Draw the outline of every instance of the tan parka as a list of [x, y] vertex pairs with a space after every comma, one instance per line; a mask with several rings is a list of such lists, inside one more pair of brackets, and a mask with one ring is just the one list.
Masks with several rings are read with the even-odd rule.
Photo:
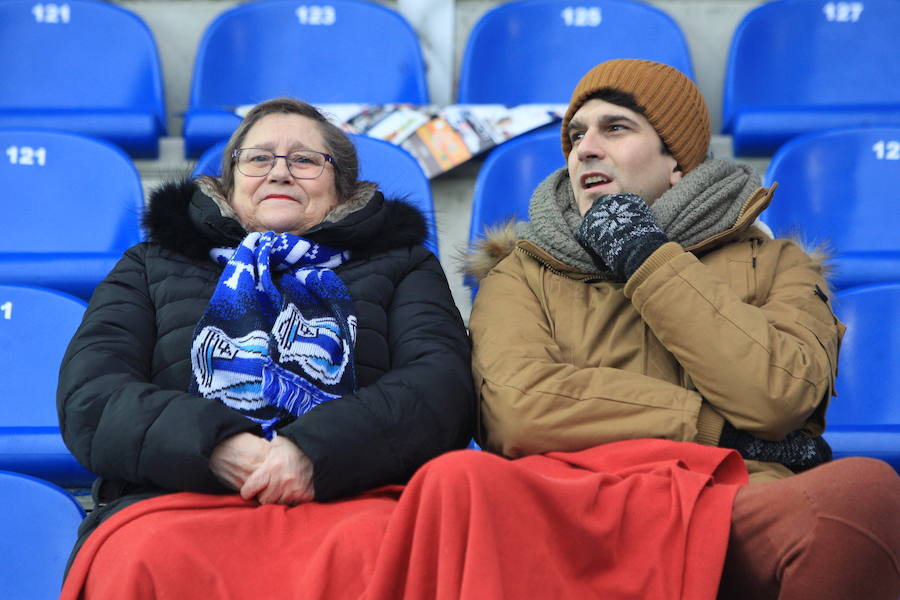
[[[470, 318], [475, 384], [480, 396], [480, 441], [484, 447], [510, 457], [553, 451], [573, 451], [612, 441], [637, 438], [661, 438], [717, 445], [725, 418], [735, 427], [774, 441], [797, 429], [816, 436], [824, 430], [824, 413], [833, 389], [842, 324], [832, 315], [822, 264], [789, 240], [773, 239], [752, 224], [771, 199], [772, 189], [760, 188], [748, 199], [733, 227], [687, 250], [671, 241], [654, 252], [626, 284], [595, 281], [556, 259], [531, 241], [519, 240], [481, 282]], [[781, 464], [747, 461], [753, 482], [792, 474]]]

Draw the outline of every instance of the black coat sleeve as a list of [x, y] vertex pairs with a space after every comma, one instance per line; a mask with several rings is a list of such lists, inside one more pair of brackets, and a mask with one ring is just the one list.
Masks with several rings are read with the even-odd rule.
[[236, 433], [258, 430], [258, 426], [221, 404], [189, 393], [182, 389], [164, 389], [153, 382], [153, 357], [159, 339], [168, 333], [157, 329], [156, 308], [149, 294], [145, 264], [146, 244], [129, 249], [106, 280], [96, 289], [80, 326], [69, 346], [62, 362], [57, 394], [57, 405], [63, 439], [80, 463], [93, 472], [105, 478], [181, 491], [224, 492], [224, 488], [209, 469], [209, 456], [217, 443]]
[[318, 406], [279, 431], [300, 447], [313, 461], [316, 500], [325, 501], [349, 495], [384, 484], [405, 482], [420, 465], [441, 453], [465, 446], [471, 438], [475, 404], [470, 365], [470, 346], [466, 330], [451, 296], [447, 281], [439, 262], [433, 255], [420, 250], [406, 273], [396, 284], [387, 314], [387, 338], [391, 358], [390, 369], [375, 382], [361, 388], [355, 393]]

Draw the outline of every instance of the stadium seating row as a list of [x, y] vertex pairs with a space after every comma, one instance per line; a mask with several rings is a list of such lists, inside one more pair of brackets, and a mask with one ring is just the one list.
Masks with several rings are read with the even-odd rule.
[[[258, 0], [222, 12], [206, 29], [198, 48], [183, 132], [187, 156], [194, 158], [230, 133], [238, 122], [235, 110], [278, 95], [292, 95], [314, 103], [429, 103], [422, 52], [416, 34], [399, 13], [365, 0], [332, 0], [315, 6], [291, 0]], [[773, 0], [748, 13], [734, 32], [726, 74], [723, 113], [724, 132], [732, 135], [738, 155], [769, 155], [789, 138], [816, 130], [863, 124], [900, 124], [900, 62], [895, 38], [900, 26], [900, 5], [894, 0], [855, 2], [823, 2], [819, 0]], [[64, 3], [35, 3], [31, 0], [5, 0], [0, 8], [0, 127], [38, 127], [81, 132], [113, 141], [135, 157], [157, 156], [158, 138], [166, 133], [163, 86], [156, 42], [140, 17], [122, 8], [95, 0], [68, 0]], [[561, 5], [553, 0], [518, 0], [500, 5], [483, 16], [470, 32], [462, 60], [458, 92], [458, 103], [564, 103], [579, 76], [596, 63], [615, 57], [643, 58], [666, 62], [693, 76], [690, 53], [680, 27], [665, 12], [633, 0], [596, 0], [580, 6]]]
[[[121, 150], [106, 142], [71, 133], [0, 128], [0, 143], [5, 155], [0, 161], [0, 179], [6, 192], [0, 202], [9, 230], [0, 240], [0, 283], [20, 283], [56, 289], [88, 300], [95, 286], [109, 272], [124, 250], [141, 239], [139, 222], [144, 196], [135, 166]], [[781, 147], [772, 160], [765, 178], [767, 185], [778, 182], [777, 201], [762, 216], [778, 236], [800, 236], [810, 246], [824, 246], [833, 256], [832, 284], [838, 289], [871, 283], [900, 280], [900, 238], [893, 229], [900, 213], [900, 127], [862, 127], [824, 131], [802, 136]], [[530, 193], [547, 174], [563, 165], [557, 130], [549, 129], [528, 134], [497, 147], [485, 160], [475, 184], [469, 238], [473, 242], [485, 228], [515, 217], [526, 219]], [[402, 148], [372, 137], [351, 135], [360, 155], [361, 177], [378, 182], [389, 197], [404, 197], [421, 209], [429, 221], [428, 248], [438, 255], [438, 244], [431, 187], [418, 162]], [[217, 174], [222, 162], [223, 141], [209, 149], [195, 167], [194, 174]]]
[[[0, 241], [0, 283], [20, 283], [56, 289], [86, 300], [90, 298], [94, 288], [113, 267], [125, 250], [141, 240], [140, 221], [144, 200], [140, 177], [131, 160], [119, 148], [105, 141], [72, 133], [27, 129], [0, 129], [0, 145], [6, 154], [0, 161], [0, 182], [5, 192], [0, 200], [6, 230]], [[438, 245], [430, 183], [418, 163], [406, 150], [384, 141], [359, 135], [351, 135], [359, 153], [361, 178], [377, 182], [388, 197], [401, 197], [417, 206], [428, 219], [429, 236], [424, 245], [437, 255]], [[224, 144], [220, 143], [209, 150], [199, 162], [194, 174], [219, 172]]]
[[[85, 303], [81, 300], [54, 290], [29, 286], [0, 284], [0, 360], [5, 367], [0, 389], [4, 402], [0, 404], [0, 469], [27, 474], [70, 488], [87, 488], [94, 477], [73, 459], [63, 444], [59, 433], [55, 402], [55, 382], [63, 353], [83, 314]], [[885, 459], [900, 471], [900, 405], [892, 400], [900, 380], [900, 372], [895, 368], [900, 358], [900, 281], [848, 288], [835, 293], [835, 312], [849, 328], [842, 345], [837, 383], [837, 398], [829, 411], [829, 425], [826, 435], [837, 456], [861, 455]]]

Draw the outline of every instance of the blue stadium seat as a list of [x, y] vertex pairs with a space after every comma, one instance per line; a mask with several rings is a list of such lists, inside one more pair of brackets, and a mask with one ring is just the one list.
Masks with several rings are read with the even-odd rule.
[[37, 3], [31, 0], [7, 0], [0, 3], [0, 127], [35, 128], [70, 131], [102, 138], [115, 143], [135, 157], [157, 157], [159, 148], [158, 138], [166, 135], [164, 89], [156, 43], [146, 24], [134, 13], [109, 3], [86, 0], [67, 0], [63, 3]]
[[885, 460], [900, 472], [900, 367], [900, 283], [863, 286], [838, 292], [835, 299], [835, 310], [848, 329], [842, 342], [837, 383], [837, 397], [833, 399], [828, 411], [825, 437], [832, 446], [836, 458], [847, 456], [866, 456]]
[[206, 30], [198, 48], [184, 130], [186, 155], [196, 158], [208, 147], [230, 134], [239, 122], [234, 109], [280, 96], [290, 96], [314, 103], [395, 103], [429, 104], [424, 64], [417, 36], [405, 19], [392, 9], [360, 0], [332, 0], [322, 5], [304, 5], [292, 0], [261, 0], [238, 6], [221, 14]]
[[528, 133], [502, 144], [492, 151], [485, 160], [479, 172], [473, 194], [472, 216], [470, 221], [469, 242], [473, 241], [483, 234], [485, 227], [498, 225], [512, 218], [527, 220], [529, 204], [532, 194], [540, 182], [556, 169], [567, 165], [562, 154], [560, 132], [557, 128]]
[[870, 283], [900, 280], [900, 235], [896, 226], [900, 219], [900, 126], [842, 129], [814, 133], [793, 140], [781, 147], [770, 163], [765, 177], [766, 185], [779, 182], [775, 203], [761, 217], [780, 236], [798, 233], [809, 243], [825, 243], [833, 254], [831, 282], [838, 289]]
[[[386, 197], [402, 197], [420, 209], [426, 217], [429, 227], [429, 235], [424, 245], [438, 257], [439, 253], [433, 200], [429, 180], [416, 160], [403, 148], [382, 140], [363, 135], [349, 134], [358, 151], [360, 170], [360, 179], [377, 182]], [[200, 174], [217, 175], [221, 172], [222, 153], [227, 142], [223, 140], [210, 147], [199, 159], [193, 173], [194, 178]]]
[[[543, 129], [520, 136], [499, 146], [488, 155], [479, 172], [474, 189], [469, 234], [470, 245], [484, 234], [485, 227], [497, 226], [511, 219], [528, 220], [529, 203], [534, 190], [550, 173], [567, 164], [562, 154], [559, 127], [550, 129]], [[477, 288], [473, 282], [468, 282], [472, 290], [473, 298]]]
[[0, 585], [4, 598], [20, 600], [44, 600], [58, 597], [62, 585], [65, 566], [76, 539], [77, 529], [85, 514], [74, 498], [64, 490], [39, 479], [19, 474], [0, 471], [0, 545]]
[[70, 488], [89, 487], [95, 477], [79, 465], [65, 446], [60, 435], [56, 405], [56, 389], [59, 367], [66, 348], [81, 321], [86, 304], [81, 300], [55, 291], [29, 286], [0, 285], [0, 362], [3, 366], [3, 375], [0, 379], [0, 469], [24, 473]]
[[32, 130], [0, 129], [0, 144], [3, 154], [0, 160], [0, 212], [3, 216], [3, 234], [0, 238], [0, 283], [23, 283], [58, 289], [85, 299], [89, 298], [95, 286], [108, 274], [126, 248], [140, 241], [139, 217], [143, 204], [143, 196], [139, 174], [130, 160], [120, 149], [104, 141], [68, 133]]
[[501, 4], [484, 15], [471, 30], [462, 59], [458, 93], [458, 103], [496, 103], [510, 105], [533, 103], [568, 103], [571, 93], [581, 76], [598, 63], [615, 58], [639, 58], [670, 64], [693, 78], [690, 53], [681, 28], [665, 13], [644, 3], [627, 0], [598, 0], [582, 5], [571, 5], [552, 0], [519, 0]]
[[734, 153], [738, 155], [769, 155], [790, 138], [815, 131], [850, 126], [900, 124], [900, 46], [897, 42], [900, 25], [900, 3], [895, 0], [869, 0], [857, 2], [826, 2], [818, 0], [780, 0], [766, 3], [747, 14], [734, 33], [726, 69], [723, 102], [723, 131], [733, 136]]

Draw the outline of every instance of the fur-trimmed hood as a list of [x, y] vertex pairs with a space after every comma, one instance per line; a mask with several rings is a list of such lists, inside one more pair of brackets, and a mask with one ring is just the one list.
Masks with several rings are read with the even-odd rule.
[[[205, 181], [185, 179], [165, 183], [152, 193], [143, 217], [143, 225], [151, 242], [196, 260], [208, 259], [210, 248], [236, 246], [248, 234], [226, 201]], [[427, 237], [426, 219], [417, 208], [400, 199], [385, 200], [374, 184], [362, 181], [357, 192], [330, 212], [323, 222], [306, 232], [304, 238], [342, 250], [353, 250], [355, 256], [369, 255], [400, 247], [421, 245]]]
[[[462, 272], [467, 279], [474, 282], [481, 281], [502, 260], [514, 251], [520, 239], [517, 230], [517, 223], [514, 219], [496, 226], [486, 228], [483, 236], [479, 238], [468, 248], [468, 252], [462, 258]], [[798, 237], [791, 237], [793, 241], [810, 255], [814, 262], [819, 265], [826, 279], [831, 274], [833, 266], [830, 262], [833, 253], [824, 245], [813, 246]], [[757, 219], [752, 225], [749, 235], [755, 235], [761, 238], [774, 238], [773, 231], [763, 222]]]

